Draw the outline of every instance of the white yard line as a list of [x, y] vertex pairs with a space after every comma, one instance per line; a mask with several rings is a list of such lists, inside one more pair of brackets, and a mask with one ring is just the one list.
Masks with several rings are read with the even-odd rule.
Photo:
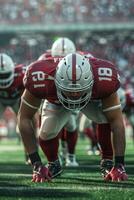
[[22, 150], [23, 148], [21, 145], [19, 146], [14, 145], [16, 146], [11, 146], [5, 145], [7, 146], [1, 146], [0, 149], [0, 154], [2, 150], [3, 151], [13, 151]]

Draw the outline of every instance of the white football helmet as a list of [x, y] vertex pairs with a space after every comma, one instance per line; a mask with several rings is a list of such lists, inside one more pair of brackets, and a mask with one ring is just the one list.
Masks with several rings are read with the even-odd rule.
[[76, 52], [76, 48], [74, 44], [70, 39], [63, 37], [58, 39], [53, 43], [51, 50], [51, 53], [53, 57], [58, 56], [65, 56], [70, 53], [74, 53]]
[[2, 89], [7, 88], [13, 83], [14, 77], [14, 72], [15, 66], [11, 58], [7, 55], [3, 53], [0, 53], [0, 88]]
[[91, 97], [92, 92], [93, 80], [93, 75], [90, 63], [89, 62], [85, 57], [77, 53], [73, 53], [75, 54], [69, 54], [60, 61], [57, 67], [57, 70], [55, 76], [55, 83], [57, 90], [57, 95], [59, 99], [59, 100], [63, 105], [65, 107], [70, 110], [79, 110], [86, 106], [86, 105], [89, 101]]

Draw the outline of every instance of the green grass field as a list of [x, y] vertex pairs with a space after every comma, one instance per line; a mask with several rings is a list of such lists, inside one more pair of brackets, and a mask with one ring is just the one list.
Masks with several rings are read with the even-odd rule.
[[100, 174], [99, 168], [99, 164], [100, 160], [99, 156], [88, 156], [86, 153], [86, 145], [89, 143], [85, 140], [79, 140], [77, 147], [77, 158], [80, 164], [80, 166], [76, 168], [64, 168], [64, 172], [60, 177], [53, 179], [53, 181], [49, 183], [31, 183], [31, 167], [24, 164], [24, 154], [22, 145], [18, 145], [16, 140], [8, 141], [2, 140], [0, 143], [0, 200], [12, 200], [16, 199], [21, 200], [23, 199], [28, 200], [28, 199], [35, 200], [49, 199], [50, 200], [62, 200], [60, 199], [68, 200], [72, 199], [79, 200], [126, 200], [134, 200], [134, 147], [131, 141], [127, 143], [126, 158], [126, 169], [129, 176], [129, 180], [125, 182], [117, 183], [110, 183], [104, 182]]

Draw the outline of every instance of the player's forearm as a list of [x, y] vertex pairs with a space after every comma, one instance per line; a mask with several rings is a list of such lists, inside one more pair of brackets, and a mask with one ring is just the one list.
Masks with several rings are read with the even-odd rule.
[[113, 152], [115, 156], [124, 156], [125, 152], [126, 141], [125, 136], [125, 129], [122, 121], [118, 121], [117, 123], [117, 120], [111, 123], [111, 129], [113, 134], [112, 135], [113, 148]]
[[27, 154], [31, 154], [37, 151], [37, 143], [34, 130], [32, 124], [32, 120], [28, 119], [24, 119], [22, 120], [18, 120], [18, 124], [21, 136], [25, 147], [27, 152], [29, 153]]

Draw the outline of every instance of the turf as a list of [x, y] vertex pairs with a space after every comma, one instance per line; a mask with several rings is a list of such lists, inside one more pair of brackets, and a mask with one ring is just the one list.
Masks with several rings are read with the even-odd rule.
[[[134, 200], [134, 153], [134, 147], [131, 141], [127, 142], [126, 159], [126, 169], [129, 176], [129, 180], [125, 182], [117, 183], [111, 183], [104, 182], [100, 174], [99, 168], [99, 164], [100, 160], [99, 156], [88, 156], [86, 153], [86, 148], [85, 148], [88, 143], [85, 139], [79, 139], [76, 152], [77, 152], [77, 156], [80, 166], [75, 168], [64, 168], [63, 174], [60, 177], [53, 179], [53, 181], [49, 183], [31, 183], [31, 173], [32, 171], [30, 166], [24, 164], [24, 153], [22, 145], [18, 144], [16, 140], [2, 140], [0, 143], [0, 200], [12, 200], [16, 199], [21, 200], [25, 199], [26, 200], [41, 200], [45, 199], [54, 200], [62, 200], [60, 199], [69, 200], [73, 199], [76, 200], [114, 200], [112, 199], [121, 200]], [[42, 157], [43, 157], [42, 151], [40, 152]]]

